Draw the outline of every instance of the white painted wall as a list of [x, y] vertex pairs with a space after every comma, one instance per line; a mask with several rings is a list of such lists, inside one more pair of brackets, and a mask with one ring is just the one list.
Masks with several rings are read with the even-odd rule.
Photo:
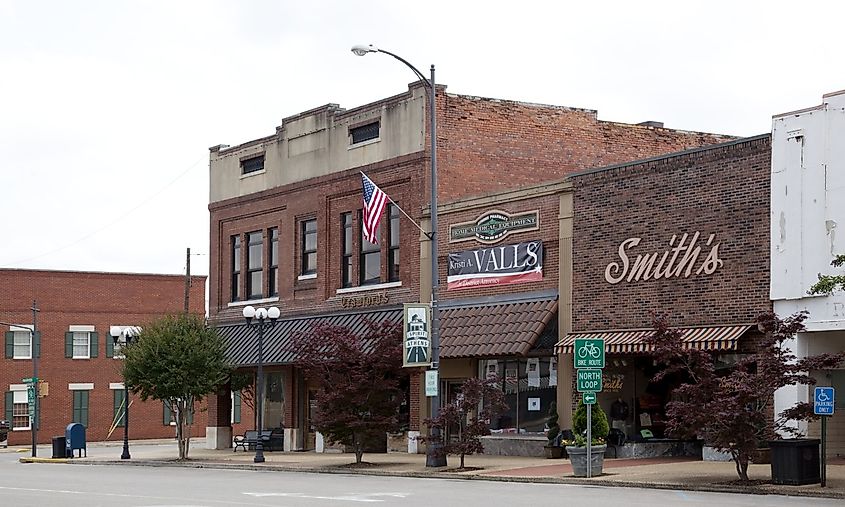
[[[801, 310], [808, 310], [807, 331], [786, 344], [798, 357], [845, 350], [845, 294], [838, 292], [832, 295], [812, 296], [807, 294], [809, 287], [818, 280], [818, 273], [833, 274], [838, 272], [829, 264], [837, 254], [845, 253], [845, 90], [825, 95], [822, 105], [773, 117], [772, 139], [771, 220], [771, 273], [770, 296], [774, 303], [774, 311], [783, 317]], [[775, 392], [775, 414], [801, 401], [810, 401], [809, 386], [790, 386]], [[805, 422], [797, 427], [806, 434], [808, 428]]]

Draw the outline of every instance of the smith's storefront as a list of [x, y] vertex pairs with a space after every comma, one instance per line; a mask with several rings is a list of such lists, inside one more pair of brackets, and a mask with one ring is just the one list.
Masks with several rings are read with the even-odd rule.
[[[682, 329], [685, 346], [713, 351], [719, 367], [731, 367], [740, 355], [752, 352], [758, 331], [752, 322], [760, 313], [772, 311], [768, 295], [769, 185], [770, 139], [765, 135], [647, 160], [578, 173], [570, 177], [574, 187], [573, 279], [573, 327], [556, 346], [564, 379], [572, 376], [574, 344], [577, 338], [604, 338], [606, 350], [605, 388], [598, 396], [598, 402], [611, 419], [611, 426], [624, 432], [629, 440], [665, 437], [665, 404], [673, 398], [673, 379], [653, 382], [656, 367], [645, 340], [651, 333], [652, 313], [667, 314], [672, 326]], [[568, 390], [562, 394], [571, 406], [580, 396]]]

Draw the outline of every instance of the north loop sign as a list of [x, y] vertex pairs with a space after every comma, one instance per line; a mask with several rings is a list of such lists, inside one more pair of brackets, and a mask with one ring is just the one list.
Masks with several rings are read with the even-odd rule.
[[598, 369], [579, 369], [577, 372], [577, 392], [602, 392], [602, 370]]

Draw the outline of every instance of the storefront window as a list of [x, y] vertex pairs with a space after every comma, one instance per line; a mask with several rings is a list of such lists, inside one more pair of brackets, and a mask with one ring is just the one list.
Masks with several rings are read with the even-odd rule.
[[485, 377], [498, 376], [508, 409], [490, 424], [491, 433], [508, 434], [543, 434], [550, 404], [556, 400], [557, 378], [555, 359], [551, 357], [531, 358], [488, 360], [480, 361], [480, 375]]

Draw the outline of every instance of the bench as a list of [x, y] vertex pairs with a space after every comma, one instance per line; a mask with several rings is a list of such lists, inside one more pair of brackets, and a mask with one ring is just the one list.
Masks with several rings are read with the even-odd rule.
[[[270, 430], [263, 430], [261, 433], [261, 438], [263, 450], [268, 451], [282, 451], [284, 444], [284, 436], [283, 429], [279, 428]], [[238, 448], [242, 448], [245, 452], [249, 450], [254, 450], [259, 440], [258, 430], [248, 430], [242, 435], [235, 436], [233, 442], [233, 452], [236, 452]]]

